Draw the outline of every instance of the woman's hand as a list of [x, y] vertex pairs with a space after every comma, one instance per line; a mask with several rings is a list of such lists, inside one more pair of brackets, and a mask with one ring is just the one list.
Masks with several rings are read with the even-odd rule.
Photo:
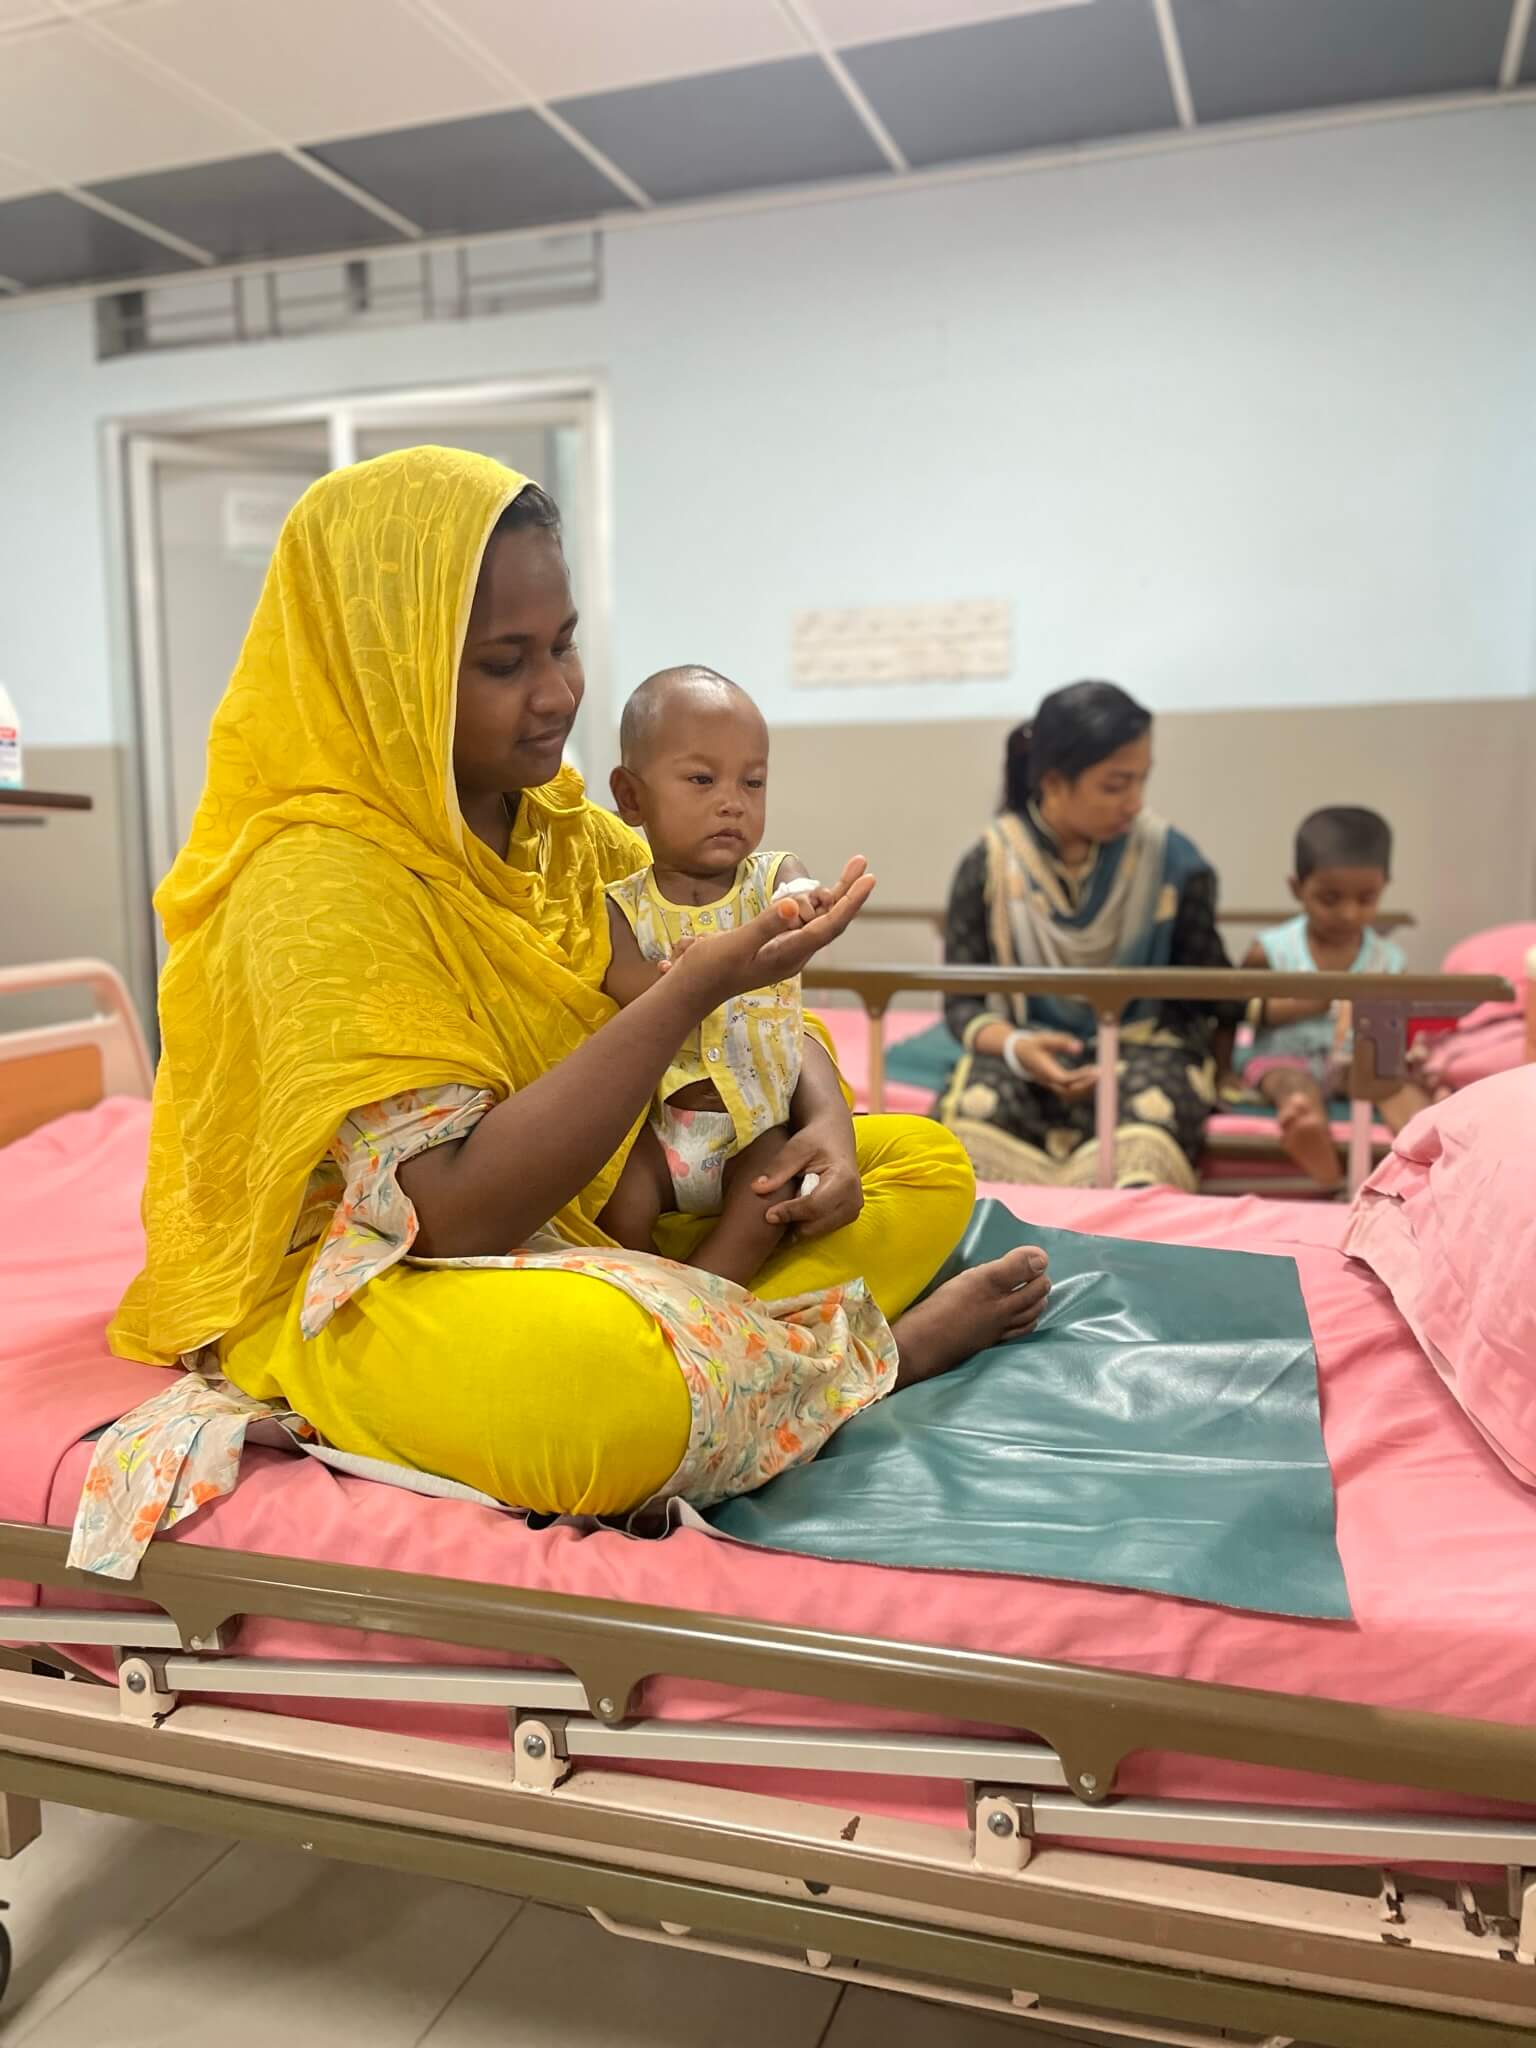
[[792, 903], [801, 923], [808, 923], [816, 917], [833, 908], [838, 900], [838, 888], [818, 884], [811, 888], [798, 889], [780, 900]]
[[847, 929], [875, 887], [862, 856], [849, 860], [837, 885], [829, 893], [830, 905], [804, 922], [793, 898], [782, 899], [742, 926], [729, 932], [695, 936], [685, 948], [679, 946], [670, 964], [669, 978], [697, 992], [704, 1015], [728, 999], [798, 975], [809, 960]]
[[804, 1177], [815, 1176], [814, 1185], [775, 1204], [765, 1213], [768, 1224], [794, 1229], [801, 1239], [818, 1239], [856, 1220], [863, 1210], [863, 1199], [851, 1115], [839, 1104], [839, 1111], [830, 1111], [803, 1124], [789, 1138], [772, 1171], [757, 1177], [753, 1184], [759, 1195], [771, 1195], [788, 1186], [797, 1190]]
[[1058, 1054], [1080, 1055], [1084, 1049], [1081, 1041], [1066, 1033], [1044, 1030], [1016, 1032], [1006, 1046], [1005, 1061], [1014, 1073], [1020, 1073], [1068, 1101], [1075, 1101], [1091, 1093], [1097, 1087], [1097, 1067], [1067, 1068], [1061, 1064]]

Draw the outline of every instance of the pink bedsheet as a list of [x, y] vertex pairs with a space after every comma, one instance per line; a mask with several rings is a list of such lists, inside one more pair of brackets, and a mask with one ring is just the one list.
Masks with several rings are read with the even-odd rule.
[[[1296, 1258], [1319, 1352], [1324, 1429], [1338, 1493], [1339, 1542], [1357, 1620], [1346, 1624], [1250, 1615], [1147, 1594], [1044, 1581], [919, 1572], [774, 1556], [684, 1531], [652, 1544], [611, 1532], [533, 1531], [512, 1517], [340, 1476], [302, 1456], [253, 1451], [236, 1492], [163, 1539], [443, 1575], [1392, 1706], [1420, 1707], [1536, 1727], [1536, 1670], [1529, 1617], [1536, 1608], [1536, 1499], [1506, 1472], [1459, 1411], [1376, 1282], [1335, 1249], [1346, 1212], [1268, 1201], [1216, 1201], [1155, 1191], [1107, 1195], [1009, 1189], [1021, 1214], [1099, 1233], [1288, 1253]], [[80, 1436], [164, 1385], [163, 1374], [109, 1358], [102, 1327], [138, 1256], [137, 1202], [147, 1122], [145, 1105], [120, 1101], [56, 1123], [0, 1156], [0, 1518], [69, 1523], [89, 1456]], [[1127, 1767], [1126, 1791], [1406, 1807], [1451, 1802], [1165, 1756], [1143, 1756]], [[400, 1640], [255, 1621], [241, 1630], [242, 1653], [476, 1661], [473, 1653]], [[761, 1694], [661, 1681], [649, 1688], [645, 1711], [680, 1718], [834, 1722], [839, 1710]], [[493, 1745], [506, 1739], [502, 1717], [463, 1710], [303, 1704], [305, 1712]], [[948, 1813], [950, 1793], [916, 1784], [861, 1786], [858, 1795], [902, 1813]], [[0, 1587], [0, 1603], [31, 1600], [32, 1589]]]
[[[833, 1039], [840, 1068], [854, 1092], [857, 1105], [866, 1109], [868, 1101], [869, 1044], [867, 1015], [861, 1008], [818, 1009], [816, 1014]], [[932, 1091], [887, 1077], [884, 1106], [888, 1113], [926, 1115], [932, 1105]], [[884, 1018], [884, 1038], [887, 1049], [930, 1028], [937, 1020], [937, 1012], [893, 1010]]]

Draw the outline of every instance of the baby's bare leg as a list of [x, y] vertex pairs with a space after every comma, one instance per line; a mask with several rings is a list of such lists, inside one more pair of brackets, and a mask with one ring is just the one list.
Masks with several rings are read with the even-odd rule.
[[784, 1127], [778, 1127], [765, 1133], [729, 1161], [723, 1175], [723, 1201], [720, 1219], [691, 1255], [688, 1264], [748, 1287], [786, 1234], [783, 1226], [767, 1223], [767, 1211], [785, 1196], [782, 1188], [769, 1195], [758, 1194], [753, 1184], [755, 1177], [771, 1171], [790, 1135]]
[[631, 1250], [655, 1252], [654, 1236], [657, 1219], [671, 1204], [671, 1183], [663, 1148], [649, 1124], [640, 1130], [609, 1201], [598, 1218], [599, 1226], [620, 1245]]
[[1309, 1074], [1298, 1069], [1274, 1069], [1262, 1076], [1258, 1091], [1276, 1108], [1280, 1139], [1287, 1154], [1324, 1188], [1336, 1189], [1343, 1181], [1343, 1169], [1330, 1129], [1326, 1102], [1319, 1083]]

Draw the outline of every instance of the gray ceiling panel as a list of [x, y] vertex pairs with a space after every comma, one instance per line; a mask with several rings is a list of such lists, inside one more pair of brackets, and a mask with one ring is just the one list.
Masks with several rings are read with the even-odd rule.
[[1211, 121], [1462, 90], [1488, 89], [1496, 84], [1510, 16], [1509, 0], [1282, 0], [1174, 0], [1174, 10], [1198, 118]]
[[1175, 125], [1177, 116], [1150, 0], [1095, 0], [1093, 5], [1066, 7], [849, 49], [842, 59], [913, 164], [928, 165], [1154, 130]]
[[402, 238], [383, 220], [279, 153], [264, 153], [105, 182], [90, 188], [100, 196], [213, 252], [221, 261], [292, 257], [365, 244], [397, 242]]
[[561, 222], [631, 205], [616, 185], [530, 109], [517, 110], [308, 146], [307, 151], [431, 233], [481, 233]]
[[52, 287], [193, 269], [197, 266], [177, 252], [59, 193], [41, 193], [0, 202], [0, 274], [30, 287]]
[[1534, 17], [1528, 30], [1523, 62], [1519, 75], [1523, 83], [1536, 84], [1536, 19]]
[[807, 56], [567, 100], [557, 110], [657, 201], [683, 201], [717, 194], [885, 171], [886, 159], [819, 58]]

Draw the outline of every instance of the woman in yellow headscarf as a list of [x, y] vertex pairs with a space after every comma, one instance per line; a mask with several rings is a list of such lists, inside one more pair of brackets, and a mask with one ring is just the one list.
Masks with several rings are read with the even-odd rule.
[[169, 941], [146, 1198], [147, 1260], [113, 1327], [122, 1355], [218, 1371], [246, 1395], [288, 1406], [334, 1448], [453, 1480], [530, 1511], [613, 1514], [675, 1492], [701, 1502], [738, 1490], [813, 1452], [839, 1422], [895, 1383], [928, 1375], [1035, 1321], [1044, 1298], [1043, 1258], [1026, 1252], [963, 1276], [910, 1310], [966, 1226], [973, 1186], [959, 1143], [933, 1123], [848, 1116], [830, 1056], [808, 1046], [786, 1170], [820, 1183], [784, 1207], [799, 1234], [769, 1262], [754, 1296], [688, 1268], [611, 1247], [597, 1222], [651, 1095], [688, 1032], [727, 997], [791, 974], [850, 922], [871, 886], [852, 862], [829, 912], [791, 932], [771, 918], [696, 945], [653, 990], [620, 1012], [601, 991], [610, 956], [603, 887], [645, 864], [644, 844], [587, 799], [561, 758], [584, 688], [557, 512], [538, 487], [487, 459], [430, 447], [387, 456], [323, 478], [289, 515], [240, 661], [211, 730], [207, 785], [187, 844], [156, 898]]

